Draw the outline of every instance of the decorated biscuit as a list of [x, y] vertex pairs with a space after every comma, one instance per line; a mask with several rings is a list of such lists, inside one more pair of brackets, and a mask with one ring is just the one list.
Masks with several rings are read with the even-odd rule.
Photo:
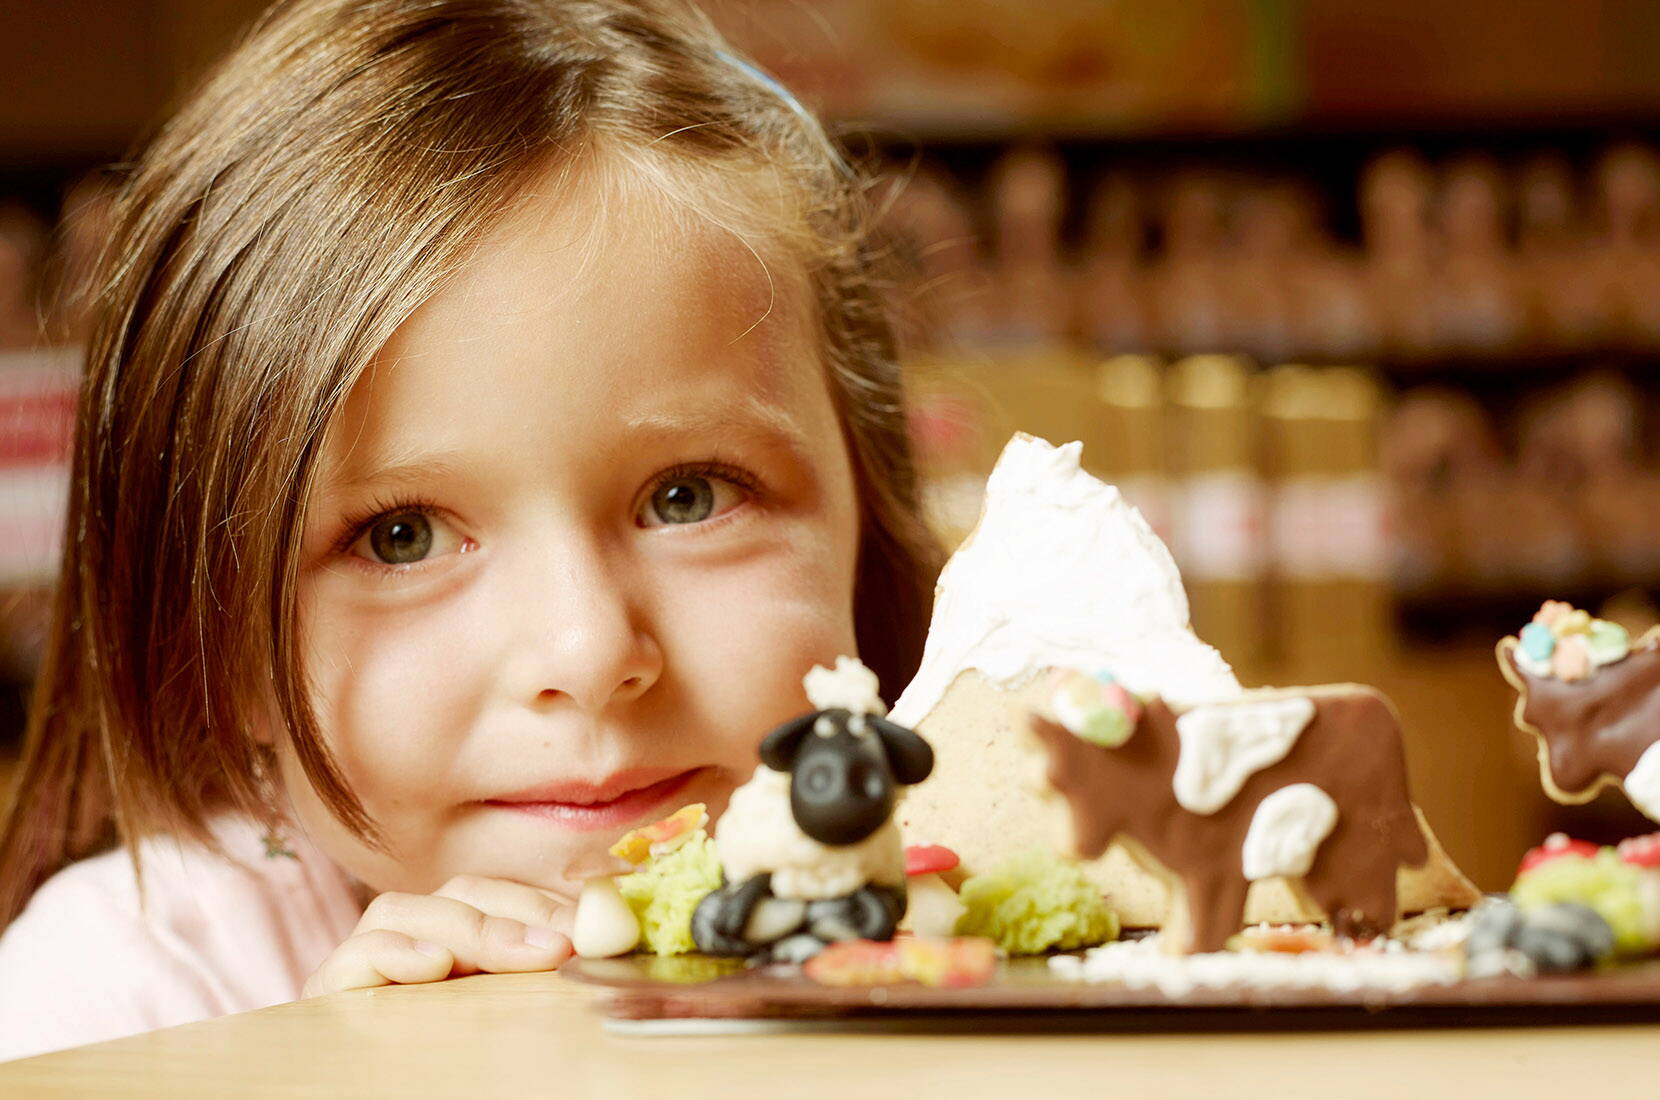
[[1170, 906], [1163, 923], [1165, 945], [1179, 952], [1218, 952], [1242, 926], [1247, 892], [1255, 881], [1279, 877], [1329, 917], [1338, 935], [1360, 937], [1387, 931], [1397, 918], [1397, 871], [1427, 863], [1431, 853], [1408, 793], [1404, 753], [1396, 714], [1382, 694], [1355, 685], [1247, 693], [1234, 700], [1181, 708], [1156, 697], [1138, 701], [1139, 719], [1124, 739], [1111, 746], [1090, 735], [1096, 722], [1056, 721], [1078, 691], [1062, 677], [1047, 713], [1034, 713], [1030, 726], [1048, 753], [1047, 781], [1070, 808], [1076, 855], [1093, 860], [1116, 842], [1169, 886]]
[[1608, 786], [1619, 786], [1637, 809], [1653, 820], [1660, 821], [1660, 630], [1651, 631], [1633, 643], [1620, 625], [1596, 618], [1561, 601], [1548, 601], [1518, 635], [1502, 639], [1496, 650], [1500, 670], [1517, 691], [1516, 726], [1537, 738], [1541, 783], [1549, 797], [1567, 805], [1586, 802]]
[[[935, 774], [908, 794], [896, 815], [907, 838], [949, 843], [962, 859], [962, 874], [981, 874], [1027, 852], [1059, 850], [1068, 843], [1071, 816], [1040, 780], [1048, 764], [1042, 748], [1028, 733], [1029, 715], [1038, 708], [1067, 723], [1087, 742], [1109, 745], [1132, 730], [1143, 695], [1187, 707], [1239, 698], [1243, 689], [1219, 653], [1193, 634], [1181, 576], [1168, 551], [1140, 514], [1118, 492], [1083, 469], [1080, 444], [1055, 445], [1019, 434], [1006, 447], [987, 484], [981, 520], [940, 575], [926, 649], [917, 676], [894, 704], [891, 719], [926, 737], [936, 752]], [[1082, 868], [1126, 928], [1158, 927], [1169, 909], [1165, 875], [1146, 870], [1117, 845]], [[1419, 821], [1431, 857], [1423, 867], [1401, 868], [1397, 895], [1405, 912], [1468, 907], [1480, 896]], [[1254, 883], [1245, 902], [1247, 923], [1318, 922], [1325, 915], [1279, 877]], [[1056, 701], [1048, 672], [1051, 668], [1110, 670], [1114, 678], [1075, 684], [1071, 699]]]

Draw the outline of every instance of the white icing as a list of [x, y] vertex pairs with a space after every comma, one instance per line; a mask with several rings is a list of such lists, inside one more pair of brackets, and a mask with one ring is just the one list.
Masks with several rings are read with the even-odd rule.
[[1660, 823], [1660, 741], [1656, 741], [1646, 749], [1632, 770], [1624, 779], [1622, 785], [1626, 794], [1635, 807], [1652, 820]]
[[879, 695], [879, 683], [877, 675], [856, 658], [839, 655], [833, 669], [817, 665], [805, 675], [804, 688], [811, 705], [817, 710], [844, 708], [856, 714], [885, 715], [887, 710]]
[[803, 833], [790, 812], [790, 774], [759, 766], [751, 779], [735, 790], [717, 827], [715, 842], [728, 882], [741, 882], [760, 873], [772, 873], [772, 890], [777, 897], [812, 900], [845, 896], [872, 882], [896, 886], [905, 883], [904, 846], [897, 825], [891, 819], [867, 838], [853, 845], [835, 846], [822, 844]]
[[1181, 747], [1172, 783], [1177, 802], [1188, 811], [1206, 816], [1222, 808], [1235, 796], [1251, 775], [1284, 759], [1315, 714], [1314, 701], [1302, 695], [1199, 707], [1178, 716], [1176, 724]]
[[978, 528], [942, 570], [921, 668], [893, 708], [893, 721], [913, 728], [934, 708], [958, 674], [972, 668], [997, 686], [1011, 688], [1044, 667], [1111, 671], [1130, 691], [1190, 704], [1237, 697], [1241, 688], [1222, 656], [1191, 633], [1187, 598], [1171, 555], [1137, 511], [1117, 491], [1080, 469], [1080, 442], [1058, 447], [1021, 433], [1009, 441], [988, 481], [984, 510]]
[[1548, 679], [1554, 676], [1553, 667], [1550, 659], [1537, 659], [1531, 656], [1519, 646], [1513, 650], [1517, 665], [1525, 672], [1537, 678]]
[[1408, 942], [1410, 947], [1419, 951], [1444, 951], [1462, 948], [1468, 938], [1472, 927], [1469, 913], [1461, 913], [1446, 918], [1413, 935]]
[[1137, 940], [1110, 943], [1090, 950], [1083, 956], [1055, 956], [1049, 963], [1052, 973], [1076, 981], [1121, 984], [1134, 989], [1157, 989], [1167, 997], [1181, 998], [1200, 988], [1238, 986], [1256, 989], [1289, 988], [1320, 988], [1342, 993], [1370, 990], [1402, 992], [1428, 984], [1449, 984], [1461, 978], [1461, 968], [1457, 954], [1412, 952], [1393, 940], [1383, 948], [1341, 952], [1319, 951], [1294, 954], [1267, 952], [1220, 952], [1180, 956], [1162, 952], [1157, 934]]
[[1286, 786], [1262, 799], [1254, 814], [1243, 845], [1243, 872], [1246, 879], [1252, 881], [1275, 876], [1299, 877], [1308, 873], [1318, 849], [1338, 822], [1338, 807], [1331, 797], [1312, 783], [1299, 783]]

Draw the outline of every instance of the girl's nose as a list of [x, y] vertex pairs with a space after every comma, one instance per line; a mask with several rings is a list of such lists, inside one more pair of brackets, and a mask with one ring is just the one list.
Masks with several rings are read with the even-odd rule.
[[515, 692], [541, 706], [565, 699], [586, 712], [597, 713], [615, 703], [640, 697], [655, 684], [663, 672], [663, 655], [657, 639], [628, 596], [629, 589], [597, 552], [564, 557], [509, 598], [520, 604], [516, 616], [522, 624], [515, 659], [525, 671], [516, 677]]

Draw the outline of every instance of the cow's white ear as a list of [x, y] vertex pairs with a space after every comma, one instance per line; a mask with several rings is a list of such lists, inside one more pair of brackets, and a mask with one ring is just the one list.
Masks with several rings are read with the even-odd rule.
[[843, 655], [837, 658], [834, 669], [816, 665], [804, 678], [804, 687], [810, 703], [816, 710], [845, 709], [855, 714], [886, 715], [887, 709], [879, 694], [879, 680], [875, 673], [856, 658]]

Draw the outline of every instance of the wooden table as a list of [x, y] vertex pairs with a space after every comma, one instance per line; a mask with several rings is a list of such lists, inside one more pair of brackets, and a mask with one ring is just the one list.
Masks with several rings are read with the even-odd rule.
[[506, 1094], [622, 1098], [745, 1097], [832, 1098], [1005, 1096], [1022, 1100], [1060, 1093], [1110, 1098], [1159, 1097], [1389, 1097], [1395, 1100], [1481, 1096], [1574, 1098], [1612, 1088], [1646, 1095], [1660, 1076], [1660, 1025], [1455, 1030], [1148, 1034], [769, 1034], [647, 1038], [607, 1032], [589, 990], [553, 975], [514, 975], [343, 994], [0, 1065], [0, 1096], [68, 1095], [200, 1097], [312, 1095], [487, 1096]]

